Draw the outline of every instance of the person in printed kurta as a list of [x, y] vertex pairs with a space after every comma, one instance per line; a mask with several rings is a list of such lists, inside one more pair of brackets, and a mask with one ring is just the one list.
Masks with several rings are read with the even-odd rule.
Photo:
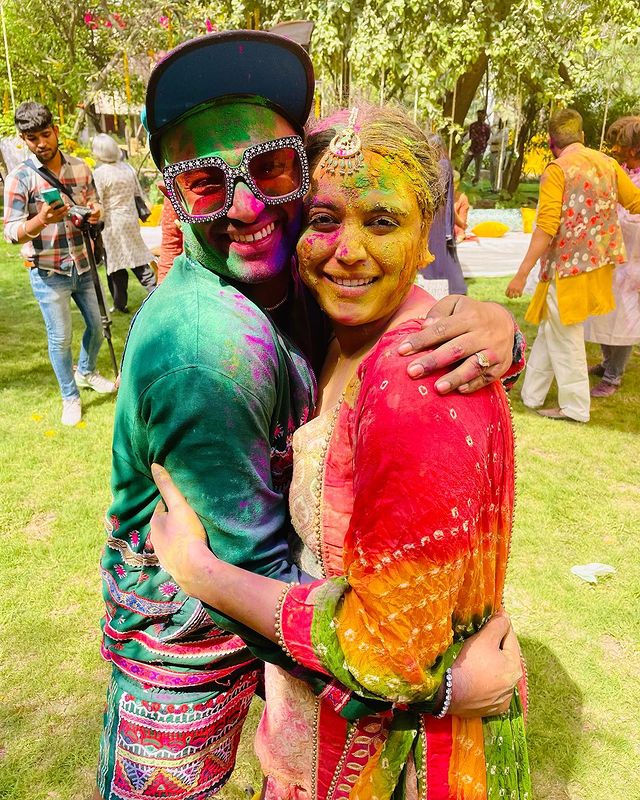
[[[608, 397], [615, 393], [621, 385], [623, 375], [634, 346], [640, 342], [640, 214], [630, 214], [623, 206], [618, 206], [618, 215], [626, 252], [626, 261], [615, 270], [613, 282], [613, 289], [616, 306], [615, 310], [604, 316], [590, 318], [585, 324], [585, 341], [600, 343], [602, 352], [602, 362], [591, 368], [589, 373], [601, 376], [601, 380], [591, 391], [591, 397]], [[620, 118], [610, 126], [607, 135], [614, 155], [633, 183], [640, 188], [640, 116]]]
[[[425, 262], [429, 223], [439, 202], [438, 158], [420, 130], [398, 111], [367, 106], [347, 123], [347, 113], [335, 114], [310, 136], [309, 149], [313, 177], [298, 254], [301, 275], [333, 323], [335, 334], [320, 379], [320, 398], [315, 418], [294, 433], [294, 471], [290, 499], [291, 519], [302, 542], [298, 565], [315, 580], [292, 586], [247, 573], [216, 558], [208, 548], [202, 527], [163, 467], [151, 468], [169, 511], [158, 508], [151, 523], [155, 553], [185, 591], [278, 643], [299, 667], [333, 679], [318, 696], [297, 674], [266, 666], [266, 707], [257, 738], [257, 752], [267, 779], [263, 796], [269, 800], [388, 800], [392, 797], [470, 800], [531, 797], [521, 695], [509, 691], [502, 715], [484, 719], [446, 715], [450, 691], [440, 692], [460, 647], [501, 608], [512, 521], [514, 492], [513, 435], [509, 408], [503, 387], [492, 385], [471, 396], [440, 396], [435, 388], [439, 376], [410, 381], [397, 346], [419, 328], [434, 299], [413, 285], [418, 265]], [[358, 717], [343, 713], [351, 691], [368, 700], [392, 700], [393, 706]]]
[[577, 111], [566, 109], [556, 113], [549, 122], [550, 145], [556, 159], [546, 167], [541, 180], [536, 226], [526, 255], [506, 291], [508, 297], [522, 296], [528, 275], [540, 258], [540, 279], [525, 317], [530, 322], [540, 326], [531, 352], [521, 394], [523, 402], [528, 408], [537, 409], [543, 405], [554, 377], [557, 381], [559, 408], [543, 409], [537, 413], [549, 418], [588, 422], [590, 413], [590, 397], [584, 337], [584, 322], [588, 317], [608, 314], [615, 307], [612, 285], [614, 267], [625, 260], [624, 244], [616, 211], [618, 202], [633, 213], [640, 213], [640, 188], [636, 187], [615, 160], [604, 154], [585, 147], [581, 116]]
[[150, 264], [155, 258], [142, 240], [135, 200], [136, 196], [144, 197], [137, 175], [131, 166], [121, 160], [122, 153], [116, 141], [108, 134], [97, 134], [92, 143], [93, 154], [102, 162], [94, 172], [94, 180], [102, 203], [104, 214], [103, 238], [106, 252], [106, 266], [108, 286], [114, 303], [112, 311], [128, 312], [128, 269], [132, 271], [143, 287], [149, 292], [156, 286], [156, 279]]

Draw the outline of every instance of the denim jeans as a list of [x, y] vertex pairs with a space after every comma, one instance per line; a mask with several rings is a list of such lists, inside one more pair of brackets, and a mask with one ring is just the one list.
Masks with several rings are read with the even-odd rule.
[[34, 296], [38, 302], [44, 319], [47, 333], [49, 357], [64, 400], [80, 396], [74, 378], [72, 351], [72, 320], [70, 299], [73, 298], [84, 319], [86, 326], [83, 336], [78, 363], [78, 371], [84, 374], [94, 372], [98, 353], [103, 339], [100, 313], [90, 271], [78, 276], [74, 266], [68, 276], [35, 268], [30, 269], [30, 280]]

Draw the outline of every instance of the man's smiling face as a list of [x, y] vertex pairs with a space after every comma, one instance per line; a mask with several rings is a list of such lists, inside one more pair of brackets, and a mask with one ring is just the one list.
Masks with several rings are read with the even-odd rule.
[[[232, 204], [226, 215], [211, 222], [192, 224], [194, 235], [208, 255], [209, 265], [219, 274], [237, 281], [250, 284], [267, 281], [289, 268], [290, 260], [301, 228], [302, 200], [267, 206], [257, 198], [245, 182], [241, 181], [235, 185]], [[276, 112], [254, 101], [239, 100], [211, 106], [204, 106], [171, 128], [162, 138], [162, 151], [165, 163], [169, 164], [191, 159], [213, 156], [221, 158], [230, 166], [236, 166], [240, 163], [245, 150], [253, 145], [297, 134], [290, 123]]]

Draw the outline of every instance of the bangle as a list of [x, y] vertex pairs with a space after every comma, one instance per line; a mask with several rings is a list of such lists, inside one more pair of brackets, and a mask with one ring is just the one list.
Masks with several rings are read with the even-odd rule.
[[441, 719], [445, 717], [448, 712], [452, 699], [452, 685], [453, 681], [451, 668], [448, 668], [445, 673], [444, 679], [445, 685], [445, 694], [442, 706], [439, 712], [433, 716], [437, 719]]
[[26, 223], [27, 222], [23, 223], [23, 233], [30, 239], [32, 240], [37, 239], [41, 232], [37, 233], [38, 234], [33, 235], [28, 232], [26, 228]]
[[282, 632], [282, 613], [285, 600], [290, 589], [297, 584], [288, 584], [282, 589], [276, 605], [275, 618], [275, 632], [277, 643], [285, 653], [289, 654]]

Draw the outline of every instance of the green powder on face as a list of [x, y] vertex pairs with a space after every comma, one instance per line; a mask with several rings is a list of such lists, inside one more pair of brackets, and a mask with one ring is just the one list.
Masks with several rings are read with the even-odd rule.
[[[161, 145], [163, 157], [166, 163], [175, 163], [189, 158], [205, 156], [222, 151], [244, 150], [254, 140], [264, 141], [275, 137], [275, 114], [261, 98], [245, 98], [241, 100], [219, 101], [199, 106], [169, 129], [162, 138]], [[230, 165], [234, 165], [234, 159], [230, 157]]]

